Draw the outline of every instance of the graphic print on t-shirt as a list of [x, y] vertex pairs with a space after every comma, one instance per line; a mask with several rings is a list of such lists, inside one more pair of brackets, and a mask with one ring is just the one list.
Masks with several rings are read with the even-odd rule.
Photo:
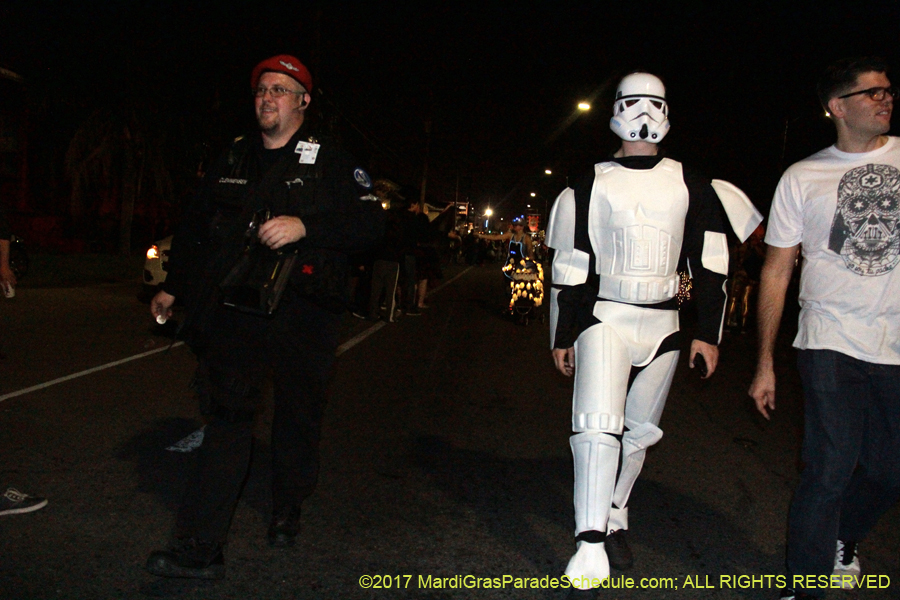
[[878, 164], [869, 164], [849, 170], [842, 178], [839, 184], [837, 209], [832, 225], [829, 243], [829, 249], [841, 255], [847, 268], [861, 276], [876, 276], [891, 272], [900, 261], [900, 233], [897, 228], [900, 217], [900, 170], [890, 165]]

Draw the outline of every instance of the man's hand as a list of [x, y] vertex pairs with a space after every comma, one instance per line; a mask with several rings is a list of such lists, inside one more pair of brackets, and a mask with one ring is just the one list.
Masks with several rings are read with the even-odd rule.
[[758, 365], [756, 373], [748, 393], [754, 400], [758, 411], [768, 420], [772, 417], [768, 410], [775, 411], [775, 387], [776, 379], [773, 368], [769, 366]]
[[259, 228], [259, 237], [262, 243], [274, 250], [276, 250], [286, 245], [303, 239], [307, 234], [305, 225], [299, 217], [291, 216], [280, 216], [271, 219], [262, 224]]
[[11, 269], [8, 265], [3, 265], [5, 266], [0, 266], [0, 282], [10, 285], [14, 287], [17, 285], [17, 281], [15, 275]]
[[694, 358], [698, 353], [702, 355], [707, 365], [707, 375], [702, 379], [708, 379], [714, 372], [717, 366], [719, 351], [717, 346], [696, 339], [692, 341], [690, 351], [690, 360], [689, 365], [692, 370], [694, 367]]
[[172, 316], [172, 307], [176, 298], [164, 291], [159, 291], [151, 301], [150, 306], [151, 314], [158, 320], [161, 316], [165, 321]]
[[567, 349], [563, 349], [553, 348], [552, 353], [553, 359], [556, 367], [562, 374], [568, 377], [573, 375], [575, 367], [575, 351], [573, 346]]

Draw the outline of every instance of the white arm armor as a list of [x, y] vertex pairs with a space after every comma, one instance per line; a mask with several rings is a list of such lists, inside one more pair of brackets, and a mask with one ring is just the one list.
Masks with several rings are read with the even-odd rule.
[[[701, 260], [702, 266], [708, 270], [723, 275], [728, 275], [729, 253], [726, 234], [718, 232], [705, 231]], [[688, 259], [688, 269], [692, 276], [690, 268], [690, 262]]]
[[559, 291], [556, 285], [573, 286], [587, 282], [590, 259], [589, 254], [574, 248], [575, 226], [575, 197], [573, 188], [566, 188], [557, 198], [551, 210], [545, 240], [546, 245], [555, 251], [552, 266], [552, 282], [554, 286], [550, 295], [550, 317], [551, 349], [554, 347], [556, 327], [558, 321], [559, 309], [557, 298]]
[[555, 251], [552, 267], [552, 281], [554, 285], [573, 286], [587, 282], [590, 258], [588, 253], [574, 248], [575, 226], [575, 201], [574, 190], [566, 188], [558, 197], [552, 208], [546, 236], [546, 244]]
[[743, 243], [763, 220], [763, 216], [754, 206], [747, 195], [735, 185], [723, 180], [713, 179], [711, 184], [724, 208], [732, 228], [742, 243]]

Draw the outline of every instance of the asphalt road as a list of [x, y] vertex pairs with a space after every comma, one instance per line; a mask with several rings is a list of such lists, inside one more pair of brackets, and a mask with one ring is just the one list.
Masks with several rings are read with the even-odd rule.
[[[515, 585], [551, 585], [573, 550], [572, 465], [568, 448], [572, 382], [551, 370], [546, 323], [516, 325], [496, 313], [498, 266], [446, 269], [446, 285], [432, 294], [425, 314], [378, 326], [347, 316], [343, 327], [344, 350], [338, 361], [324, 429], [321, 478], [317, 492], [304, 505], [303, 529], [295, 549], [271, 550], [264, 540], [270, 509], [268, 411], [259, 416], [255, 457], [226, 549], [227, 578], [219, 583], [156, 579], [142, 569], [148, 553], [167, 544], [192, 454], [165, 450], [202, 424], [187, 387], [195, 362], [184, 345], [161, 351], [170, 343], [137, 299], [137, 279], [31, 286], [24, 280], [15, 298], [0, 305], [0, 455], [0, 484], [49, 497], [50, 505], [35, 513], [0, 517], [0, 599], [350, 599], [564, 598], [560, 589], [520, 589]], [[782, 340], [779, 412], [770, 424], [755, 415], [746, 396], [754, 350], [754, 336], [730, 334], [724, 339], [720, 369], [708, 383], [687, 370], [684, 353], [662, 422], [665, 438], [652, 449], [631, 501], [631, 538], [637, 564], [630, 572], [614, 574], [618, 586], [630, 577], [637, 588], [604, 591], [603, 598], [705, 598], [746, 600], [777, 597], [774, 576], [782, 573], [785, 517], [799, 466], [800, 398], [788, 333]], [[887, 576], [890, 588], [831, 593], [840, 599], [897, 598], [900, 585], [897, 526], [900, 514], [894, 509], [861, 548], [864, 573]]]

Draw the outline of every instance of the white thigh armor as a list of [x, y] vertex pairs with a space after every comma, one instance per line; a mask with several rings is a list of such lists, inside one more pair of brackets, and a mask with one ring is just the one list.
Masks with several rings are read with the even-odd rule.
[[[628, 394], [629, 409], [626, 411], [626, 397], [631, 366], [644, 366], [651, 362], [659, 346], [668, 335], [678, 331], [678, 311], [653, 309], [601, 301], [595, 304], [594, 314], [601, 322], [589, 328], [580, 335], [575, 345], [576, 368], [573, 401], [573, 432], [600, 431], [621, 435], [628, 412], [648, 413], [648, 408], [630, 408], [632, 400], [638, 405], [657, 396], [659, 392], [647, 393], [645, 387], [664, 383], [651, 375], [659, 370], [656, 366], [644, 370], [639, 377], [647, 382], [639, 387], [646, 392], [639, 394]], [[659, 410], [660, 415], [668, 388], [665, 384]]]
[[616, 434], [623, 433], [626, 393], [631, 365], [627, 346], [610, 324], [600, 323], [589, 328], [580, 335], [575, 345], [575, 356], [576, 362], [573, 401], [573, 432], [598, 431]]

